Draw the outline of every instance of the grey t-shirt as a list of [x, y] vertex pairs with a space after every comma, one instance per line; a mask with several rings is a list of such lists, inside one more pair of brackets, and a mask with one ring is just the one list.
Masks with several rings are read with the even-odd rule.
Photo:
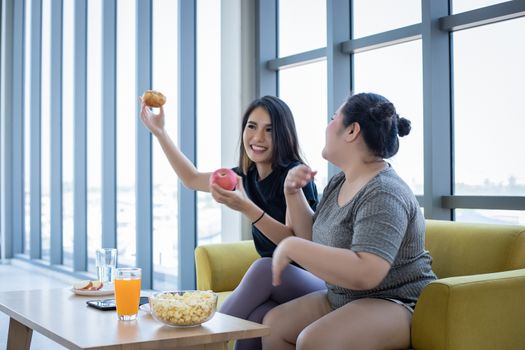
[[341, 207], [337, 204], [337, 198], [345, 177], [342, 172], [334, 176], [326, 187], [314, 217], [312, 241], [328, 246], [349, 249], [355, 252], [366, 252], [379, 256], [390, 263], [391, 267], [387, 275], [376, 288], [368, 290], [351, 290], [327, 283], [329, 302], [334, 309], [342, 306], [350, 301], [365, 297], [392, 298], [409, 303], [416, 301], [424, 287], [436, 277], [431, 268], [431, 258], [424, 246], [425, 221], [416, 199], [410, 188], [390, 166], [374, 177], [355, 195], [353, 199]]

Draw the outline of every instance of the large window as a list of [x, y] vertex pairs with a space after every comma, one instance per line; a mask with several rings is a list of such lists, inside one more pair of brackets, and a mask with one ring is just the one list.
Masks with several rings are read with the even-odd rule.
[[489, 223], [500, 224], [518, 224], [525, 225], [525, 211], [521, 210], [500, 210], [464, 209], [455, 209], [455, 220], [465, 222]]
[[388, 98], [395, 105], [399, 115], [411, 121], [411, 131], [409, 135], [400, 139], [400, 151], [390, 161], [396, 171], [409, 185], [416, 194], [423, 194], [423, 118], [421, 41], [419, 40], [402, 44], [356, 54], [354, 58], [354, 92], [375, 92]]
[[[177, 192], [178, 178], [172, 169], [158, 142], [153, 136], [153, 241], [154, 289], [167, 289], [172, 288], [177, 285], [178, 251], [178, 209]], [[170, 0], [154, 0], [153, 5], [153, 88], [163, 92], [167, 97], [167, 101], [164, 106], [165, 118], [165, 128], [175, 144], [177, 144], [178, 135], [177, 118], [178, 105], [177, 66], [178, 62], [177, 49], [177, 20], [177, 3]]]
[[24, 216], [24, 252], [29, 252], [30, 242], [30, 181], [31, 177], [30, 154], [31, 139], [30, 135], [31, 127], [31, 108], [30, 110], [31, 95], [31, 56], [31, 2], [27, 2], [24, 15], [26, 19], [25, 24], [25, 46], [24, 69]]
[[[328, 119], [326, 94], [327, 86], [327, 66], [325, 58], [315, 62], [299, 62], [291, 67], [285, 67], [279, 70], [278, 77], [278, 96], [288, 104], [294, 117], [303, 158], [309, 166], [318, 171], [315, 181], [319, 191], [322, 192], [328, 180], [328, 171], [327, 162], [322, 158], [321, 153], [324, 146], [324, 132]], [[316, 0], [307, 2], [296, 0], [280, 0], [278, 11], [278, 57], [301, 53], [311, 50], [326, 47], [326, 10], [326, 2]]]
[[358, 38], [418, 23], [421, 21], [421, 0], [398, 0], [394, 1], [386, 0], [353, 0], [353, 37]]
[[[411, 134], [400, 139], [400, 152], [389, 161], [417, 195], [428, 218], [451, 219], [455, 210], [456, 220], [522, 222], [525, 208], [521, 205], [525, 186], [523, 162], [516, 160], [524, 158], [519, 135], [525, 129], [520, 116], [520, 83], [524, 78], [524, 47], [516, 36], [525, 30], [523, 15], [516, 19], [501, 21], [504, 16], [508, 18], [516, 15], [516, 7], [503, 1], [452, 1], [450, 9], [447, 0], [428, 2], [413, 0], [392, 2], [384, 0], [352, 1], [350, 9], [347, 3], [337, 2], [327, 3], [326, 24], [316, 16], [309, 17], [309, 27], [290, 35], [290, 28], [311, 10], [313, 3], [304, 4], [305, 9], [291, 1], [281, 0], [277, 12], [277, 40], [263, 36], [265, 45], [278, 45], [278, 54], [265, 65], [276, 74], [261, 73], [260, 87], [267, 90], [277, 78], [276, 92], [292, 105], [299, 125], [304, 116], [316, 131], [307, 136], [321, 138], [319, 120], [306, 111], [298, 112], [294, 95], [302, 95], [314, 85], [327, 87], [317, 90], [313, 101], [303, 96], [300, 105], [321, 105], [325, 99], [329, 108], [336, 109], [348, 92], [377, 92], [388, 98], [396, 105], [398, 113], [412, 122]], [[316, 46], [293, 46], [304, 38], [310, 43], [318, 43], [319, 24], [329, 28], [325, 54], [321, 50], [309, 51]], [[293, 78], [293, 73], [326, 58], [327, 77], [321, 78], [307, 71]], [[270, 6], [264, 6], [262, 22], [274, 23], [276, 15]], [[453, 16], [449, 13], [472, 11], [469, 15]], [[306, 134], [301, 125], [298, 134]], [[293, 20], [285, 15], [294, 13]], [[293, 53], [300, 55], [284, 57]]]
[[459, 13], [480, 8], [500, 3], [508, 1], [509, 0], [452, 0], [452, 13]]
[[102, 47], [101, 43], [102, 35], [102, 0], [91, 0], [88, 2], [87, 41], [87, 101], [87, 136], [87, 242], [88, 270], [95, 273], [95, 250], [101, 247], [102, 230], [101, 207], [101, 178], [102, 174], [101, 163], [102, 165], [101, 136], [102, 132], [101, 128], [102, 114], [101, 96], [102, 76]]
[[135, 169], [136, 165], [135, 149], [136, 149], [135, 107], [137, 103], [135, 74], [136, 70], [136, 6], [130, 6], [129, 0], [117, 0], [117, 7], [117, 127], [116, 131], [117, 143], [117, 243], [119, 264], [134, 266], [136, 253], [135, 189], [136, 183]]
[[280, 57], [286, 56], [314, 49], [322, 48], [326, 46], [326, 1], [322, 0], [280, 0], [278, 12], [279, 13], [278, 26], [279, 30], [278, 51]]
[[[525, 125], [521, 103], [523, 96], [522, 84], [525, 79], [525, 42], [518, 40], [501, 40], [512, 36], [515, 33], [525, 32], [525, 18], [511, 20], [457, 32], [453, 34], [454, 94], [454, 141], [455, 195], [525, 196], [525, 151], [522, 144], [522, 137]], [[455, 212], [457, 220], [496, 221], [505, 221], [515, 223], [525, 223], [525, 211], [460, 210]], [[486, 49], [490, 42], [490, 50]]]
[[[221, 110], [221, 53], [220, 49], [221, 41], [221, 19], [220, 2], [213, 0], [198, 0], [197, 5], [197, 164], [200, 171], [212, 171], [221, 167]], [[197, 214], [198, 244], [221, 242], [221, 205], [214, 200], [209, 192], [198, 192], [197, 197], [198, 214]], [[232, 117], [232, 123], [236, 123], [239, 117]], [[232, 167], [236, 164], [224, 164], [225, 167]]]
[[326, 127], [328, 118], [327, 114], [326, 93], [326, 61], [318, 62], [281, 70], [279, 76], [280, 97], [288, 104], [291, 109], [295, 119], [299, 141], [306, 163], [314, 169], [318, 171], [315, 180], [319, 192], [322, 192], [327, 183], [328, 177], [328, 169], [326, 160], [323, 159], [321, 153], [324, 147], [324, 131]]
[[62, 112], [62, 186], [63, 204], [62, 208], [63, 212], [62, 216], [63, 220], [63, 263], [68, 266], [72, 266], [73, 250], [73, 233], [74, 231], [73, 216], [74, 158], [75, 145], [74, 140], [74, 0], [65, 0], [63, 4], [63, 65], [62, 69], [63, 73]]
[[[321, 157], [327, 120], [350, 92], [374, 91], [392, 100], [400, 115], [412, 121], [412, 133], [401, 140], [400, 151], [391, 161], [396, 170], [414, 190], [428, 218], [480, 222], [525, 223], [525, 152], [520, 142], [525, 127], [521, 105], [525, 67], [525, 45], [520, 35], [525, 32], [525, 18], [516, 1], [482, 0], [323, 1], [319, 0], [239, 1], [240, 7], [215, 0], [182, 1], [152, 0], [152, 47], [138, 47], [137, 21], [150, 13], [137, 13], [137, 6], [148, 6], [150, 2], [116, 1], [88, 0], [87, 14], [77, 13], [74, 0], [61, 1], [62, 17], [53, 9], [57, 2], [42, 0], [41, 28], [32, 28], [39, 16], [32, 7], [39, 1], [24, 1], [24, 14], [15, 11], [15, 23], [26, 23], [22, 26], [2, 26], [2, 37], [26, 40], [23, 49], [12, 50], [14, 66], [4, 68], [16, 72], [16, 81], [5, 81], [1, 101], [19, 101], [6, 123], [18, 140], [2, 139], [2, 154], [14, 155], [11, 169], [0, 169], [7, 176], [0, 191], [2, 202], [13, 207], [15, 229], [8, 234], [15, 254], [58, 264], [61, 257], [68, 270], [83, 266], [84, 248], [89, 262], [85, 273], [94, 272], [94, 252], [104, 242], [112, 243], [115, 234], [120, 265], [142, 265], [149, 273], [152, 266], [154, 288], [193, 288], [193, 235], [197, 234], [197, 245], [236, 238], [225, 229], [232, 221], [208, 193], [198, 193], [196, 206], [191, 193], [184, 192], [187, 203], [179, 203], [179, 181], [155, 139], [151, 150], [151, 168], [137, 168], [137, 160], [149, 159], [150, 146], [138, 144], [147, 141], [137, 115], [137, 78], [152, 77], [152, 87], [167, 94], [166, 127], [173, 141], [195, 156], [200, 171], [211, 171], [221, 166], [235, 167], [238, 149], [225, 149], [238, 142], [236, 129], [242, 112], [227, 113], [261, 94], [278, 95], [292, 108], [305, 161], [318, 171], [316, 182], [320, 193], [336, 170]], [[85, 62], [87, 66], [87, 145], [76, 144], [74, 92], [85, 80], [74, 70]], [[87, 57], [78, 57], [75, 46], [76, 15], [87, 15]], [[74, 198], [75, 172], [84, 168], [79, 159], [87, 147], [87, 194]], [[74, 253], [74, 223], [82, 234], [84, 213], [87, 217], [87, 244]], [[152, 63], [137, 65], [137, 54], [151, 49]], [[30, 33], [30, 29], [41, 29], [41, 53], [36, 40]], [[81, 209], [85, 200], [88, 208], [74, 221], [75, 202]], [[152, 203], [136, 203], [137, 194], [148, 198], [151, 189]], [[31, 76], [36, 65], [41, 64], [40, 76]], [[149, 34], [148, 19], [138, 25]], [[101, 95], [116, 96], [115, 106]], [[137, 207], [151, 209], [151, 213], [135, 212]], [[181, 88], [179, 72], [185, 73]], [[178, 215], [189, 206], [188, 215]], [[229, 18], [241, 19], [238, 24]]]
[[[521, 102], [523, 98], [523, 82], [525, 78], [525, 41], [513, 40], [500, 40], [514, 33], [525, 32], [525, 18], [502, 22], [495, 24], [462, 31], [453, 34], [454, 52], [454, 97], [455, 193], [465, 195], [525, 195], [525, 149], [522, 141], [525, 123]], [[487, 50], [487, 42], [491, 43], [490, 50]]]

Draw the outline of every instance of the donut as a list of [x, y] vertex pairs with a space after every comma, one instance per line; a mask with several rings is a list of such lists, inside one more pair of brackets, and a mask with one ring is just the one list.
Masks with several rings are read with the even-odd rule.
[[161, 92], [153, 90], [146, 90], [142, 96], [142, 100], [147, 106], [152, 107], [156, 107], [156, 108], [160, 107], [164, 105], [166, 101], [166, 98]]

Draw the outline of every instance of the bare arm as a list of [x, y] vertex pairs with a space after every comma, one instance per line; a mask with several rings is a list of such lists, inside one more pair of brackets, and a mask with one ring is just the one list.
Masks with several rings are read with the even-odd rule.
[[227, 206], [244, 214], [252, 223], [256, 221], [255, 226], [269, 239], [274, 243], [278, 244], [284, 239], [293, 235], [292, 229], [276, 220], [267, 214], [252, 201], [247, 196], [244, 190], [242, 178], [238, 176], [238, 184], [235, 191], [228, 191], [215, 184], [211, 186], [211, 191], [212, 195], [217, 202], [227, 205]]
[[280, 276], [282, 271], [290, 261], [294, 261], [315, 275], [329, 283], [345, 288], [357, 290], [371, 289], [380, 284], [387, 274], [390, 268], [390, 264], [382, 258], [374, 254], [361, 252], [356, 253], [348, 249], [330, 247], [295, 237], [290, 237], [280, 243], [273, 256], [273, 281], [274, 285], [280, 284]]
[[287, 207], [287, 224], [296, 236], [309, 240], [312, 238], [313, 212], [302, 190], [313, 178], [316, 172], [304, 165], [299, 165], [290, 170], [287, 175], [284, 186], [284, 191]]
[[209, 180], [211, 173], [206, 173], [200, 172], [176, 146], [167, 133], [164, 127], [164, 111], [162, 106], [160, 112], [156, 114], [142, 102], [141, 105], [141, 119], [143, 123], [157, 139], [170, 164], [177, 175], [186, 187], [195, 190], [209, 192]]
[[193, 190], [209, 192], [209, 180], [211, 173], [198, 172], [198, 170], [189, 160], [174, 144], [168, 134], [164, 132], [163, 134], [157, 136], [157, 139], [171, 166], [185, 186]]

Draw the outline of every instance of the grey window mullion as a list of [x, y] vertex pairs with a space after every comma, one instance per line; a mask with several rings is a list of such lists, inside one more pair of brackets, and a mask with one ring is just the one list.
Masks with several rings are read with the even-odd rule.
[[24, 104], [23, 100], [24, 94], [24, 22], [24, 1], [14, 1], [13, 14], [13, 38], [12, 65], [13, 73], [11, 86], [12, 90], [12, 127], [11, 131], [13, 136], [11, 140], [12, 154], [11, 182], [12, 192], [12, 213], [13, 219], [12, 224], [13, 254], [23, 253], [24, 241], [24, 153]]
[[452, 170], [452, 144], [451, 85], [450, 78], [451, 74], [450, 39], [448, 33], [441, 31], [435, 23], [442, 17], [449, 15], [449, 0], [422, 0], [422, 9], [423, 86], [424, 140], [424, 201], [425, 217], [435, 219], [452, 220], [452, 210], [441, 207], [441, 197], [452, 194], [453, 175]]
[[63, 224], [62, 219], [63, 215], [62, 210], [62, 123], [62, 66], [63, 60], [62, 53], [63, 31], [63, 0], [56, 0], [51, 2], [51, 40], [50, 79], [51, 83], [50, 92], [50, 210], [51, 214], [50, 223], [51, 232], [50, 243], [50, 264], [62, 264], [63, 260], [63, 234], [62, 230]]
[[[142, 268], [142, 288], [153, 289], [153, 228], [152, 197], [152, 149], [151, 134], [142, 124], [138, 115], [141, 111], [137, 102], [136, 115], [136, 173], [136, 183], [141, 185], [136, 187], [136, 213], [142, 213], [136, 216], [136, 265]], [[138, 97], [144, 91], [151, 88], [152, 84], [152, 0], [137, 0], [137, 40], [136, 51], [137, 67], [136, 88]]]
[[74, 45], [75, 49], [74, 64], [74, 197], [74, 206], [73, 210], [74, 222], [73, 252], [74, 256], [73, 267], [74, 271], [87, 271], [87, 164], [87, 133], [86, 129], [87, 125], [87, 18], [87, 0], [76, 0], [74, 14]]
[[256, 51], [257, 49], [256, 57], [258, 66], [256, 70], [256, 96], [271, 95], [278, 95], [278, 72], [268, 69], [267, 62], [278, 58], [277, 46], [278, 6], [277, 0], [258, 0], [256, 19], [257, 20], [256, 33]]
[[525, 210], [525, 197], [521, 196], [461, 196], [456, 195], [452, 196], [442, 196], [442, 205], [444, 208], [453, 209], [459, 208], [464, 209], [479, 209], [502, 210]]
[[104, 0], [102, 12], [103, 14], [102, 47], [102, 87], [101, 92], [102, 96], [101, 101], [102, 108], [101, 115], [102, 120], [101, 125], [102, 130], [101, 145], [102, 173], [102, 201], [101, 205], [102, 233], [101, 243], [104, 248], [117, 247], [116, 234], [116, 224], [117, 220], [116, 213], [116, 17], [116, 0]]
[[31, 7], [31, 79], [30, 124], [30, 178], [30, 259], [41, 259], [42, 255], [41, 220], [41, 122], [41, 96], [42, 48], [42, 4], [41, 0], [32, 0]]
[[267, 61], [267, 69], [274, 71], [278, 71], [279, 69], [288, 68], [308, 63], [311, 63], [323, 60], [326, 58], [326, 48], [324, 47], [293, 55], [274, 59]]
[[[196, 1], [180, 1], [178, 14], [179, 18], [179, 66], [178, 70], [179, 80], [179, 111], [178, 116], [180, 149], [192, 163], [196, 164], [196, 41]], [[178, 263], [179, 285], [181, 289], [194, 289], [196, 284], [195, 278], [194, 249], [197, 241], [196, 192], [184, 187], [179, 180], [178, 189], [178, 197], [179, 208], [178, 223], [179, 227], [178, 234], [179, 241], [178, 252], [179, 259]]]
[[13, 0], [2, 0], [1, 35], [1, 77], [0, 82], [1, 86], [0, 91], [0, 152], [1, 150], [0, 167], [0, 222], [1, 226], [0, 245], [1, 250], [0, 259], [12, 258], [13, 254], [13, 211], [12, 198], [13, 190], [11, 185], [12, 177], [11, 169], [13, 168], [12, 145], [13, 136], [12, 129], [12, 92], [11, 85], [13, 81], [13, 72], [12, 68], [13, 60], [13, 15], [14, 7]]
[[[350, 1], [327, 0], [327, 47], [326, 51], [327, 57], [327, 121], [328, 123], [332, 115], [343, 101], [350, 91], [351, 81], [351, 67], [353, 56], [345, 53], [341, 49], [341, 44], [351, 37], [351, 5]], [[332, 163], [328, 163], [328, 177], [332, 176], [339, 171]]]
[[421, 23], [412, 25], [380, 33], [361, 38], [348, 40], [342, 43], [342, 51], [346, 53], [357, 53], [380, 48], [407, 42], [420, 39], [421, 37]]
[[416, 195], [416, 198], [420, 206], [420, 207], [424, 207], [424, 195]]
[[456, 14], [440, 18], [439, 23], [440, 29], [449, 32], [466, 29], [498, 22], [511, 19], [525, 16], [525, 1], [507, 1], [502, 3]]

